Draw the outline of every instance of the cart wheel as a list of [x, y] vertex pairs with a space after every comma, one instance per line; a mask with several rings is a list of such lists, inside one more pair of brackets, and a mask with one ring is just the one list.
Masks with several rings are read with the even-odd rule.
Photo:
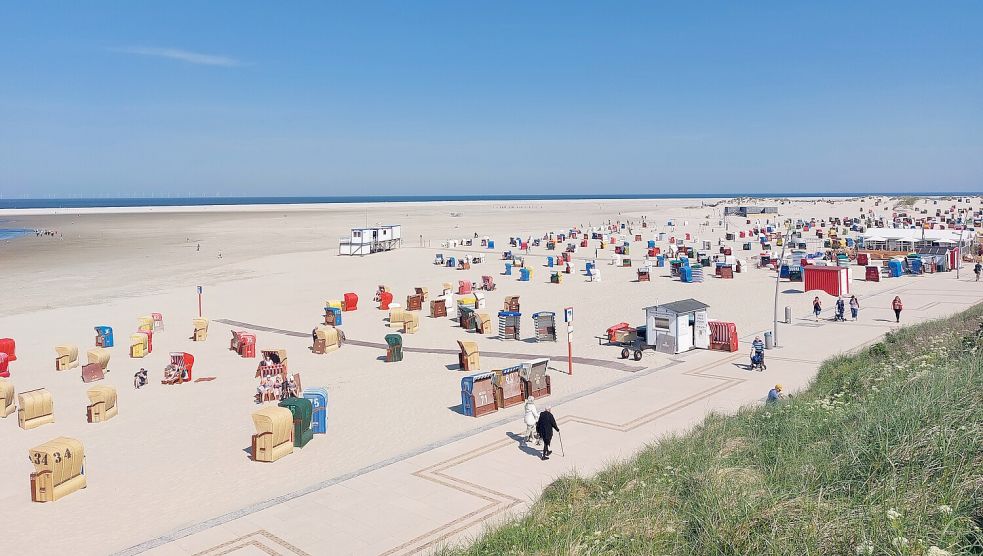
[[640, 361], [642, 357], [642, 353], [640, 350], [636, 350], [634, 353], [634, 360], [636, 361]]
[[630, 353], [628, 349], [629, 348], [623, 348], [621, 352], [621, 357], [622, 359], [626, 359], [628, 358]]

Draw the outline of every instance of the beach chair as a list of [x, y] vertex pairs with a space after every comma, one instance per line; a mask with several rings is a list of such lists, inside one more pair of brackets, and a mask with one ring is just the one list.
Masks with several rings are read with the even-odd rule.
[[0, 378], [10, 378], [9, 365], [9, 361], [7, 353], [0, 353]]
[[87, 393], [90, 403], [87, 407], [87, 422], [92, 423], [103, 422], [115, 417], [118, 413], [117, 398], [117, 392], [114, 386], [96, 386], [89, 389]]
[[495, 286], [494, 280], [492, 276], [482, 276], [482, 289], [487, 291], [491, 291], [495, 290], [496, 284]]
[[343, 298], [342, 311], [353, 311], [357, 310], [358, 296], [354, 293], [349, 292], [344, 294]]
[[180, 384], [192, 381], [192, 374], [194, 362], [194, 356], [185, 352], [170, 352], [170, 365], [177, 371], [175, 380], [169, 381], [162, 380], [162, 384], [166, 384], [171, 385], [176, 384]]
[[406, 313], [403, 324], [403, 332], [407, 334], [414, 334], [418, 331], [419, 327], [419, 315], [415, 313]]
[[137, 330], [140, 331], [152, 332], [154, 329], [154, 320], [152, 316], [148, 315], [146, 316], [142, 316], [138, 318], [138, 323]]
[[251, 446], [252, 460], [260, 462], [273, 462], [292, 453], [294, 449], [293, 434], [294, 430], [292, 413], [289, 409], [277, 406], [264, 408], [251, 413], [256, 432], [251, 438]]
[[18, 395], [18, 425], [25, 430], [36, 428], [54, 422], [53, 409], [53, 398], [50, 392], [45, 389], [44, 388], [23, 392]]
[[387, 326], [391, 328], [403, 328], [403, 323], [406, 318], [406, 311], [401, 308], [390, 308], [389, 321]]
[[16, 344], [14, 340], [10, 338], [2, 338], [0, 341], [0, 353], [3, 353], [7, 355], [6, 359], [10, 362], [16, 361], [17, 358], [15, 350]]
[[191, 339], [194, 341], [204, 341], [207, 337], [209, 319], [201, 318], [195, 318], [193, 321], [194, 331]]
[[113, 347], [114, 345], [113, 331], [112, 327], [106, 326], [96, 326], [95, 328], [96, 334], [95, 343], [97, 347]]
[[131, 358], [142, 358], [147, 355], [146, 348], [146, 338], [144, 334], [140, 333], [135, 333], [130, 335], [129, 350], [129, 354]]
[[87, 364], [95, 364], [100, 366], [104, 372], [108, 372], [108, 364], [110, 360], [110, 353], [107, 349], [98, 347], [87, 350]]
[[342, 325], [343, 321], [342, 311], [335, 307], [324, 307], [324, 324], [332, 326], [338, 326]]
[[162, 314], [158, 312], [153, 312], [155, 313], [151, 313], [151, 317], [153, 320], [153, 328], [154, 332], [162, 330], [163, 326], [163, 319]]
[[323, 354], [340, 349], [339, 330], [333, 326], [318, 326], [315, 331], [315, 338], [312, 350], [315, 354]]
[[14, 402], [15, 396], [15, 390], [13, 384], [3, 379], [0, 383], [0, 418], [6, 418], [17, 410]]
[[56, 352], [55, 367], [56, 371], [68, 370], [77, 367], [79, 364], [78, 351], [78, 346], [72, 345], [60, 345], [55, 348]]
[[402, 337], [397, 334], [386, 334], [385, 339], [387, 346], [386, 357], [385, 362], [398, 362], [403, 360]]
[[458, 289], [457, 293], [460, 295], [463, 295], [472, 293], [472, 282], [466, 280], [462, 280], [458, 282]]
[[314, 432], [311, 428], [313, 409], [311, 401], [302, 397], [289, 397], [279, 402], [278, 406], [289, 410], [292, 416], [293, 430], [293, 441], [294, 447], [302, 448], [313, 439]]
[[491, 320], [490, 316], [486, 313], [475, 313], [475, 329], [477, 333], [482, 334], [488, 334], [491, 330]]
[[67, 437], [59, 437], [29, 450], [29, 459], [36, 469], [30, 476], [32, 502], [53, 502], [86, 487], [86, 479], [84, 473], [84, 448], [80, 441]]
[[504, 300], [503, 306], [503, 310], [509, 312], [520, 312], [520, 296], [506, 296]]
[[477, 342], [461, 341], [457, 341], [460, 349], [459, 358], [459, 364], [462, 370], [467, 371], [480, 370], [480, 362]]
[[407, 296], [406, 310], [411, 311], [417, 311], [422, 309], [423, 299], [423, 294], [414, 294]]
[[429, 297], [428, 288], [424, 287], [415, 287], [415, 293], [422, 296], [422, 302], [428, 301]]
[[446, 301], [442, 298], [430, 300], [430, 314], [431, 318], [438, 318], [447, 316]]
[[448, 282], [444, 282], [443, 284], [442, 282], [442, 295], [446, 296], [451, 294], [453, 290], [453, 288], [452, 284]]
[[389, 310], [391, 304], [393, 300], [393, 296], [391, 292], [387, 291], [380, 291], [378, 295], [379, 307], [377, 307], [381, 310]]

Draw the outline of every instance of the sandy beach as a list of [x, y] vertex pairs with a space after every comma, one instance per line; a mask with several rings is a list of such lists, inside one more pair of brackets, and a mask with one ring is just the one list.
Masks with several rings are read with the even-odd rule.
[[[494, 317], [508, 295], [520, 295], [524, 340], [510, 341], [466, 332], [449, 319], [433, 319], [423, 310], [418, 334], [404, 335], [405, 347], [456, 351], [456, 340], [478, 341], [482, 370], [501, 368], [538, 355], [551, 357], [553, 398], [569, 397], [668, 361], [670, 356], [648, 351], [640, 362], [619, 359], [620, 350], [595, 338], [615, 322], [641, 323], [645, 306], [689, 298], [708, 303], [710, 318], [734, 322], [741, 336], [771, 329], [776, 272], [754, 267], [754, 252], [740, 249], [745, 240], [723, 241], [724, 234], [782, 220], [854, 216], [874, 207], [877, 214], [891, 216], [894, 201], [796, 199], [778, 204], [779, 213], [750, 218], [724, 217], [718, 200], [544, 201], [495, 201], [106, 210], [3, 211], [2, 226], [57, 230], [61, 237], [26, 237], [0, 243], [0, 290], [5, 292], [0, 335], [17, 340], [17, 360], [9, 368], [17, 392], [44, 387], [54, 395], [56, 422], [31, 430], [18, 429], [15, 415], [1, 420], [0, 507], [6, 508], [7, 548], [11, 554], [111, 553], [264, 500], [478, 431], [484, 421], [460, 413], [460, 372], [455, 354], [408, 352], [402, 363], [385, 363], [380, 347], [349, 344], [323, 356], [311, 353], [310, 329], [321, 323], [324, 302], [354, 291], [360, 298], [358, 310], [344, 313], [343, 330], [349, 340], [379, 344], [391, 330], [371, 299], [378, 285], [387, 285], [401, 304], [416, 286], [439, 293], [442, 283], [493, 276], [499, 287], [487, 295], [487, 312]], [[222, 320], [256, 326], [257, 349], [287, 349], [291, 373], [300, 373], [304, 387], [324, 387], [330, 392], [328, 432], [286, 458], [267, 465], [249, 459], [257, 359], [241, 358], [228, 349], [232, 326]], [[533, 247], [525, 258], [534, 275], [528, 283], [503, 274], [509, 236], [540, 237], [547, 233], [627, 221], [644, 242], [632, 242], [632, 268], [609, 266], [611, 249], [598, 252], [602, 282], [589, 282], [581, 271], [600, 243], [596, 240], [573, 254], [573, 272], [559, 284], [550, 284], [546, 246]], [[668, 268], [654, 268], [651, 282], [635, 281], [646, 242], [660, 232], [692, 238], [686, 245], [730, 246], [746, 269], [731, 281], [712, 277], [697, 285], [670, 278]], [[54, 503], [38, 504], [29, 501], [27, 450], [59, 435], [80, 439], [85, 447], [88, 488]], [[54, 371], [55, 344], [78, 344], [83, 362], [98, 325], [113, 326], [117, 341], [104, 383], [118, 388], [119, 416], [103, 424], [85, 423], [86, 389], [78, 369]], [[398, 250], [361, 257], [338, 256], [338, 242], [352, 227], [401, 224], [404, 245]], [[561, 311], [568, 305], [576, 308], [574, 355], [585, 359], [566, 375], [566, 344], [532, 341], [532, 312]], [[140, 315], [163, 313], [163, 330], [154, 335], [154, 352], [141, 360], [127, 357], [126, 342]], [[172, 350], [195, 355], [194, 377], [215, 379], [169, 387], [159, 383]], [[860, 299], [862, 319], [888, 318], [888, 305], [864, 306], [864, 299], [893, 287], [891, 280], [871, 283], [855, 268], [852, 290]], [[802, 292], [802, 284], [781, 283], [778, 306], [800, 314], [809, 313], [814, 292]], [[460, 271], [432, 264], [435, 255], [485, 254], [485, 262]], [[207, 341], [190, 341], [199, 285], [203, 287], [203, 316], [211, 320]], [[496, 248], [442, 247], [442, 242], [476, 236], [495, 239]], [[818, 359], [841, 351], [817, 330], [812, 351]], [[149, 371], [150, 386], [134, 391], [133, 374], [142, 367]], [[514, 418], [516, 432], [521, 428], [521, 405], [497, 412]], [[765, 373], [779, 378], [786, 369], [775, 363]], [[928, 284], [953, 276], [937, 275], [918, 278]], [[821, 240], [810, 236], [810, 252], [821, 250]], [[915, 208], [928, 208], [934, 200], [922, 199]]]

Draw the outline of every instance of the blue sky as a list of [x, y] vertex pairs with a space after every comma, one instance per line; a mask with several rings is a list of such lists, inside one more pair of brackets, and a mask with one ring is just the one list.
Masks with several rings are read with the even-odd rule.
[[7, 195], [302, 195], [661, 192], [983, 191], [983, 2], [759, 2], [531, 2], [527, 1], [367, 2], [0, 2], [0, 193]]

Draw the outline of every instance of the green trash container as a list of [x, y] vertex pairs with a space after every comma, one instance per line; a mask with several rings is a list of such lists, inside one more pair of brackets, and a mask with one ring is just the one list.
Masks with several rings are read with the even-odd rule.
[[387, 344], [386, 362], [398, 362], [403, 360], [402, 337], [397, 334], [388, 334], [384, 337]]
[[313, 407], [310, 399], [291, 397], [281, 401], [278, 405], [290, 410], [293, 416], [294, 428], [294, 447], [303, 448], [313, 437], [314, 432], [311, 427], [313, 411]]

